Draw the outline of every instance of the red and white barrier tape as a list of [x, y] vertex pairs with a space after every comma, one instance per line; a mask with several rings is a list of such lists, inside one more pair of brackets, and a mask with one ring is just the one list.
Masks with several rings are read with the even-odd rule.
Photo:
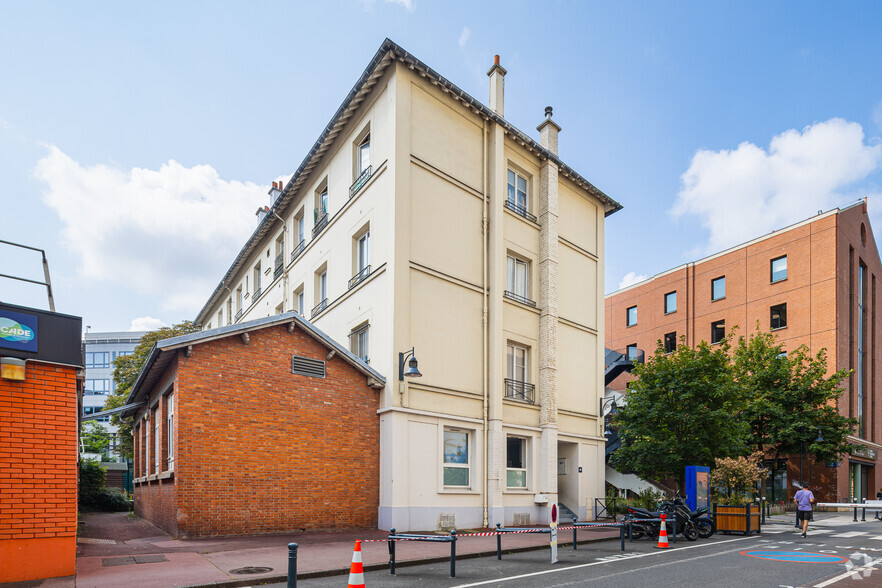
[[[398, 541], [417, 541], [426, 539], [441, 538], [447, 538], [453, 536], [457, 538], [469, 537], [490, 536], [513, 534], [547, 532], [548, 528], [537, 528], [535, 529], [528, 529], [508, 531], [495, 531], [474, 533], [450, 535], [429, 535], [422, 537], [398, 537], [391, 539], [359, 540], [363, 543], [379, 542]], [[598, 523], [596, 524], [581, 524], [577, 526], [558, 527], [559, 531], [566, 530], [603, 527], [620, 527], [624, 523]]]

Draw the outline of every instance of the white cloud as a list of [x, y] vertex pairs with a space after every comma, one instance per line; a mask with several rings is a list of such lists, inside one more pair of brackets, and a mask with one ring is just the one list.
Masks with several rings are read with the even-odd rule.
[[148, 316], [143, 317], [138, 317], [132, 320], [131, 324], [128, 330], [131, 331], [152, 331], [167, 325], [160, 319]]
[[644, 275], [639, 275], [632, 271], [627, 273], [621, 280], [619, 284], [619, 289], [622, 289], [646, 280], [648, 277]]
[[412, 12], [414, 10], [412, 0], [384, 0], [388, 3], [397, 4], [402, 6], [406, 8], [407, 10]]
[[255, 212], [258, 206], [268, 203], [265, 188], [252, 183], [222, 180], [211, 166], [201, 165], [187, 168], [172, 160], [155, 170], [139, 168], [121, 170], [102, 165], [84, 167], [54, 146], [49, 146], [49, 153], [36, 164], [35, 176], [46, 184], [43, 201], [58, 214], [64, 225], [60, 238], [78, 260], [78, 275], [83, 278], [116, 284], [132, 290], [155, 295], [164, 310], [193, 313], [199, 310], [246, 239], [256, 226]]
[[459, 47], [464, 47], [468, 42], [471, 35], [471, 30], [467, 27], [463, 27], [463, 29], [458, 40]]
[[866, 145], [862, 127], [856, 123], [836, 118], [805, 127], [802, 132], [792, 129], [772, 138], [768, 151], [749, 142], [741, 143], [737, 149], [716, 151], [700, 150], [694, 155], [689, 168], [681, 177], [681, 188], [671, 212], [675, 217], [695, 216], [710, 233], [706, 251], [712, 252], [721, 250], [806, 218], [820, 210], [827, 210], [857, 199], [867, 193], [848, 193], [849, 186], [882, 168], [882, 145]]

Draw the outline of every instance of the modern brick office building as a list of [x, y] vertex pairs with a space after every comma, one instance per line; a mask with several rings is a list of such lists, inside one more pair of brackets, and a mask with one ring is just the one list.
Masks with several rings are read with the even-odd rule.
[[[804, 478], [812, 486], [821, 486], [824, 500], [848, 500], [874, 497], [882, 485], [879, 451], [882, 447], [882, 419], [875, 415], [882, 402], [876, 395], [882, 364], [882, 353], [876, 346], [880, 328], [877, 318], [877, 280], [882, 279], [882, 266], [864, 201], [846, 208], [826, 212], [708, 257], [665, 271], [647, 280], [605, 296], [606, 347], [613, 349], [639, 348], [651, 356], [660, 340], [667, 350], [672, 350], [684, 335], [687, 346], [703, 340], [713, 343], [737, 326], [739, 336], [752, 332], [757, 327], [774, 332], [788, 350], [804, 344], [814, 353], [826, 348], [830, 373], [842, 369], [853, 369], [838, 404], [842, 414], [857, 418], [860, 424], [850, 439], [858, 449], [843, 458], [839, 465], [815, 463], [805, 465]], [[799, 456], [792, 456], [782, 477], [773, 482], [778, 497], [799, 478]]]

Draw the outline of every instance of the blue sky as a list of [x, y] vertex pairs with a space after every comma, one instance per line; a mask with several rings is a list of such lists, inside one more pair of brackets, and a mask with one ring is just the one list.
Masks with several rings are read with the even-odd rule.
[[[606, 291], [824, 211], [867, 197], [875, 227], [882, 227], [882, 36], [882, 2], [498, 2], [343, 0], [322, 2], [4, 3], [0, 9], [0, 238], [47, 250], [58, 311], [82, 316], [93, 331], [151, 328], [194, 317], [255, 225], [254, 209], [265, 202], [270, 181], [289, 178], [386, 36], [485, 103], [489, 92], [486, 71], [498, 53], [506, 70], [505, 118], [532, 136], [548, 104], [561, 127], [560, 158], [626, 207], [606, 224]], [[41, 279], [39, 256], [0, 246], [0, 273]], [[43, 290], [0, 278], [0, 300], [45, 309]]]

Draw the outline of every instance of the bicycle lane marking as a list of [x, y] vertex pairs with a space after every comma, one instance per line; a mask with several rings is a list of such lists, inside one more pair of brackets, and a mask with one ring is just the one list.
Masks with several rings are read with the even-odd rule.
[[[503, 582], [568, 571], [618, 562], [631, 561], [645, 557], [658, 556], [666, 554], [674, 554], [684, 550], [720, 545], [727, 543], [747, 540], [751, 539], [755, 540], [759, 537], [748, 536], [744, 537], [704, 544], [693, 545], [665, 550], [639, 554], [572, 566], [501, 578], [473, 583], [458, 585], [452, 588], [468, 588]], [[730, 551], [711, 554], [700, 558], [713, 557], [739, 551], [738, 549]], [[670, 565], [666, 563], [661, 565]]]

